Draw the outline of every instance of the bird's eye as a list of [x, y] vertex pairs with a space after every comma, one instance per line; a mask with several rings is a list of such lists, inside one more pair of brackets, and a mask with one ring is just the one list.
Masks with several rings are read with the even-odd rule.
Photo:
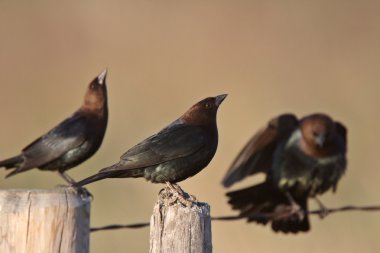
[[93, 83], [90, 84], [90, 89], [95, 89], [96, 87], [97, 86]]
[[314, 137], [317, 137], [319, 134], [318, 133], [314, 131], [313, 134]]
[[211, 106], [211, 103], [206, 103], [205, 106], [205, 108], [208, 108], [206, 109], [211, 108], [212, 104]]

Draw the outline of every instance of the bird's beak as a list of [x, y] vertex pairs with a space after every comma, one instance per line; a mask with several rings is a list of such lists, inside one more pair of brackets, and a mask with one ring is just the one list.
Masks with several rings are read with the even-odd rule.
[[223, 95], [216, 96], [215, 99], [215, 105], [218, 106], [220, 105], [227, 96], [227, 94], [223, 94]]
[[98, 84], [102, 85], [106, 83], [105, 82], [107, 74], [107, 69], [104, 70], [99, 74], [97, 78], [98, 80]]
[[321, 148], [324, 146], [325, 140], [325, 136], [322, 134], [321, 134], [316, 137], [315, 138], [315, 142], [318, 147]]

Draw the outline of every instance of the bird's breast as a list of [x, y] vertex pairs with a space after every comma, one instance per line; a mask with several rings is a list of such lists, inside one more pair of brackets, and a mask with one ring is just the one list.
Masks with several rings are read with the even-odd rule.
[[287, 191], [296, 191], [301, 194], [307, 193], [310, 196], [315, 196], [316, 194], [320, 194], [336, 186], [337, 182], [343, 174], [346, 166], [346, 162], [344, 156], [338, 155], [328, 157], [320, 159], [315, 159], [304, 154], [296, 149], [290, 149], [286, 151], [285, 150], [281, 160], [277, 162], [278, 169], [276, 173], [276, 179], [278, 187], [282, 190]]

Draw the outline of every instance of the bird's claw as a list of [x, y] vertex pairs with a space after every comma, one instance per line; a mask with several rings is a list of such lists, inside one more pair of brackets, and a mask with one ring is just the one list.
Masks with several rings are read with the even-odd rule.
[[299, 220], [303, 220], [305, 216], [305, 214], [303, 210], [298, 204], [293, 204], [293, 203], [289, 205], [281, 205], [277, 207], [275, 211], [271, 215], [273, 220], [285, 220], [293, 217]]
[[165, 202], [169, 205], [173, 205], [175, 203], [179, 203], [183, 206], [186, 207], [190, 207], [198, 202], [196, 198], [196, 197], [185, 192], [184, 192], [180, 186], [176, 184], [172, 184], [168, 182], [167, 183], [167, 187], [161, 190], [160, 191], [160, 195], [161, 193], [165, 195], [166, 195], [166, 199], [169, 201]]
[[184, 198], [186, 197], [179, 195], [175, 197], [177, 198], [177, 200], [182, 206], [186, 207], [190, 207], [192, 206], [194, 202], [190, 200]]
[[271, 216], [273, 220], [278, 220], [293, 219], [295, 218], [299, 220], [303, 220], [305, 217], [305, 213], [303, 209], [301, 207], [293, 198], [290, 193], [286, 193], [286, 197], [288, 198], [289, 204], [279, 205], [274, 211]]
[[291, 205], [290, 216], [295, 215], [299, 220], [303, 220], [305, 218], [305, 214], [302, 208], [297, 204], [293, 205], [293, 204]]
[[321, 219], [325, 218], [330, 212], [328, 208], [316, 197], [315, 196], [315, 200], [316, 200], [318, 204], [320, 209], [319, 210], [318, 214], [320, 218]]
[[90, 192], [85, 188], [79, 187], [81, 188], [77, 188], [78, 194], [79, 192], [82, 198], [86, 198], [90, 197], [91, 201], [95, 198], [94, 197], [92, 193]]
[[327, 208], [321, 208], [319, 211], [319, 215], [320, 219], [324, 219], [327, 215], [328, 217], [329, 211]]

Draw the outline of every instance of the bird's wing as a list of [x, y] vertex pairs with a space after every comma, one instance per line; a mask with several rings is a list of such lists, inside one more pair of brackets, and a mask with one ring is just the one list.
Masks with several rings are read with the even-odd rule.
[[166, 128], [133, 147], [121, 156], [121, 162], [126, 166], [112, 166], [101, 170], [100, 172], [108, 172], [129, 169], [141, 168], [155, 165], [178, 158], [187, 156], [198, 151], [200, 149], [205, 145], [204, 131], [198, 127], [181, 124], [178, 124], [168, 128]]
[[87, 122], [86, 118], [80, 115], [74, 114], [73, 116], [66, 119], [54, 128], [44, 135], [37, 139], [22, 150], [22, 154], [24, 158], [24, 162], [22, 166], [23, 169], [32, 168], [41, 166], [58, 158], [68, 151], [81, 145], [86, 139], [86, 134]]
[[267, 126], [258, 131], [249, 141], [237, 156], [228, 170], [222, 182], [225, 187], [228, 187], [246, 177], [246, 176], [260, 172], [267, 172], [271, 167], [273, 158], [273, 154], [277, 145], [279, 140], [286, 138], [298, 127], [298, 119], [292, 114], [283, 114], [271, 120]]
[[343, 150], [346, 151], [347, 145], [347, 129], [343, 124], [339, 122], [335, 122], [336, 130], [342, 141]]

